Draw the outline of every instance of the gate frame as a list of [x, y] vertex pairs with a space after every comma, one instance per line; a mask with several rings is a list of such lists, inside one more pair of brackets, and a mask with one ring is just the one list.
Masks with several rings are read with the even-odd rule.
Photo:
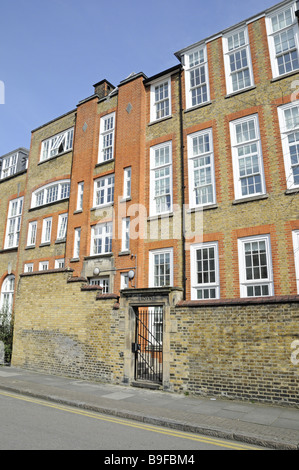
[[[162, 306], [164, 315], [163, 322], [163, 359], [162, 366], [163, 374], [161, 387], [165, 390], [170, 390], [170, 334], [173, 327], [170, 322], [170, 309], [176, 305], [183, 298], [183, 289], [174, 287], [162, 287], [158, 288], [137, 288], [125, 289], [120, 292], [120, 308], [124, 312], [125, 322], [124, 328], [125, 332], [124, 370], [123, 383], [131, 385], [139, 385], [135, 380], [135, 353], [132, 352], [132, 343], [135, 343], [135, 323], [136, 315], [134, 309], [137, 307], [147, 307]], [[156, 385], [154, 382], [151, 383]]]
[[[158, 385], [162, 384], [163, 380], [163, 355], [164, 325], [165, 317], [164, 306], [160, 305], [149, 305], [145, 307], [145, 306], [134, 307], [135, 319], [135, 343], [132, 343], [132, 352], [135, 352], [135, 380], [139, 382], [146, 382]], [[153, 341], [157, 338], [151, 333], [149, 333], [150, 329], [149, 325], [151, 313], [153, 313], [148, 310], [156, 307], [161, 308], [162, 312], [162, 340], [159, 345], [162, 349], [150, 350], [153, 345]], [[152, 374], [155, 375], [161, 376], [161, 381], [157, 379], [156, 380], [147, 378], [138, 377], [138, 366], [146, 363], [148, 361], [143, 358], [146, 356], [148, 360], [151, 352], [157, 353], [161, 354], [161, 361], [157, 371], [157, 358], [152, 362], [155, 364], [152, 368], [153, 370]], [[152, 337], [151, 339], [147, 338], [145, 342], [143, 342], [143, 347], [146, 343], [146, 348], [149, 348], [147, 352], [144, 350], [142, 355], [141, 349], [135, 346], [140, 346], [139, 341], [138, 341], [141, 335], [141, 332], [147, 331]], [[146, 314], [147, 325], [145, 324], [144, 317], [145, 312]]]

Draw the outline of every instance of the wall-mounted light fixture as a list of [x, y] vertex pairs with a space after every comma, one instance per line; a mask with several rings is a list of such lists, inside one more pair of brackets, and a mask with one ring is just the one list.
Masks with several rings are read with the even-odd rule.
[[130, 270], [128, 273], [128, 276], [131, 281], [133, 279], [135, 275], [135, 271], [134, 270]]
[[97, 267], [95, 267], [93, 271], [93, 274], [96, 276], [98, 276], [100, 272], [100, 269]]

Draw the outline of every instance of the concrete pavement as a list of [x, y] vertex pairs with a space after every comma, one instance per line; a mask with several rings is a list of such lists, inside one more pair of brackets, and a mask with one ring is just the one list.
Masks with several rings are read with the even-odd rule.
[[266, 405], [230, 400], [186, 396], [162, 391], [127, 386], [96, 383], [84, 380], [53, 376], [13, 367], [0, 367], [0, 392], [4, 390], [99, 412], [111, 415], [189, 432], [198, 433], [215, 437], [225, 438], [273, 449], [294, 450], [299, 450], [299, 407], [279, 406]]

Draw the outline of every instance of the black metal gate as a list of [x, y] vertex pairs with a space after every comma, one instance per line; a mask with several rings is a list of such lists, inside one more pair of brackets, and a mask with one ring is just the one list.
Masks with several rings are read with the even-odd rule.
[[153, 307], [139, 307], [135, 309], [136, 320], [135, 341], [132, 346], [132, 350], [135, 354], [135, 380], [140, 380], [149, 381], [162, 384], [163, 364], [163, 307], [159, 306]]

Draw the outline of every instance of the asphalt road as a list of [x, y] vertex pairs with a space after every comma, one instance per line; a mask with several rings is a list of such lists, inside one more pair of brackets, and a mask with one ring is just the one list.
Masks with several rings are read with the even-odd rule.
[[[102, 459], [108, 459], [105, 463], [119, 464], [124, 462], [115, 461], [123, 453], [115, 454], [116, 450], [124, 452], [129, 456], [130, 451], [142, 450], [155, 451], [164, 450], [176, 452], [181, 451], [181, 459], [191, 459], [188, 463], [195, 464], [196, 455], [192, 456], [192, 451], [207, 450], [254, 450], [258, 449], [252, 446], [211, 437], [198, 435], [140, 423], [67, 406], [6, 392], [0, 390], [0, 450], [105, 450], [101, 454]], [[147, 462], [150, 454], [144, 453], [144, 462], [126, 461], [125, 463], [135, 468], [141, 464], [164, 464], [169, 462], [157, 461]]]

